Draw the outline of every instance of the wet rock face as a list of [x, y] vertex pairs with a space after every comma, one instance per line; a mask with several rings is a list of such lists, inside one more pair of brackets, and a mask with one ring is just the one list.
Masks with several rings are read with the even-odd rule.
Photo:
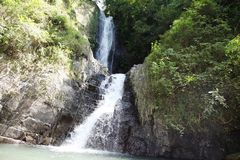
[[73, 100], [74, 101], [68, 102], [72, 104], [67, 106], [72, 106], [68, 109], [64, 109], [60, 115], [57, 121], [57, 124], [55, 124], [54, 129], [53, 137], [57, 137], [55, 144], [60, 144], [65, 138], [69, 136], [69, 134], [74, 128], [74, 127], [80, 123], [82, 123], [85, 118], [94, 111], [98, 101], [99, 100], [101, 99], [100, 90], [100, 86], [101, 82], [105, 77], [105, 75], [101, 74], [95, 74], [89, 78], [85, 84], [84, 88], [77, 90], [76, 94]]
[[111, 114], [105, 114], [98, 120], [94, 127], [95, 128], [87, 143], [87, 147], [89, 148], [93, 148], [102, 150], [106, 150], [113, 151], [112, 149], [115, 147], [116, 133], [115, 131], [114, 133], [114, 128], [112, 116]]
[[123, 98], [116, 107], [113, 115], [104, 115], [97, 123], [91, 137], [89, 139], [87, 146], [88, 147], [105, 150], [126, 153], [134, 155], [144, 156], [163, 157], [181, 159], [195, 159], [218, 160], [223, 158], [225, 153], [225, 148], [219, 140], [223, 137], [218, 137], [222, 134], [214, 134], [219, 132], [218, 127], [214, 126], [215, 128], [212, 132], [206, 133], [185, 133], [184, 136], [173, 130], [167, 129], [163, 123], [162, 123], [160, 118], [158, 119], [151, 117], [150, 120], [140, 123], [139, 118], [138, 109], [136, 105], [134, 91], [133, 93], [131, 80], [128, 74], [125, 84], [125, 88]]
[[134, 133], [138, 133], [140, 136], [141, 134], [138, 129], [139, 125], [137, 117], [137, 110], [133, 107], [131, 102], [132, 98], [132, 92], [129, 92], [128, 87], [129, 87], [127, 83], [125, 83], [125, 91], [122, 100], [118, 102], [118, 103], [115, 107], [114, 113], [112, 114], [106, 114], [101, 117], [95, 125], [94, 129], [88, 141], [87, 146], [88, 147], [92, 148], [105, 150], [119, 152], [123, 152], [123, 153], [131, 151], [130, 146], [133, 150], [133, 148], [139, 152], [143, 153], [138, 155], [143, 155], [144, 152], [145, 154], [145, 149], [146, 147], [143, 141], [139, 140], [138, 137], [131, 137], [131, 133], [135, 131], [132, 130], [138, 131]]
[[[40, 71], [33, 70], [29, 77], [22, 77], [21, 73], [9, 72], [5, 75], [0, 75], [0, 134], [4, 142], [18, 140], [33, 144], [52, 144], [59, 145], [67, 137], [69, 132], [73, 129], [75, 125], [82, 122], [84, 118], [90, 114], [95, 109], [97, 101], [101, 99], [99, 87], [102, 80], [107, 73], [106, 69], [102, 66], [93, 58], [93, 54], [89, 42], [87, 42], [78, 57], [75, 57], [72, 63], [71, 71], [65, 68], [58, 68], [48, 65]], [[83, 5], [76, 9], [76, 18], [79, 24], [86, 28], [87, 31], [92, 22], [91, 21], [95, 13], [95, 6], [84, 2]]]
[[[60, 66], [56, 67], [51, 64], [44, 66], [37, 70], [33, 69], [27, 71], [27, 75], [23, 74], [24, 71], [18, 72], [12, 71], [6, 67], [6, 74], [1, 72], [0, 73], [0, 136], [7, 137], [2, 140], [5, 142], [9, 139], [18, 140], [33, 144], [59, 144], [67, 137], [69, 132], [72, 131], [75, 125], [81, 123], [95, 108], [98, 100], [102, 98], [100, 92], [99, 86], [107, 73], [107, 69], [99, 64], [93, 57], [93, 54], [90, 47], [90, 43], [86, 41], [80, 52], [72, 57], [71, 68]], [[89, 34], [92, 25], [94, 19], [95, 5], [83, 2], [81, 6], [75, 10], [77, 23], [82, 26], [84, 31], [82, 34]], [[90, 36], [84, 35], [82, 37], [88, 37]]]
[[[35, 144], [59, 144], [65, 139], [69, 132], [73, 129], [75, 125], [82, 122], [84, 118], [90, 114], [95, 108], [98, 100], [101, 98], [99, 92], [100, 94], [99, 86], [104, 76], [103, 74], [95, 74], [93, 75], [88, 75], [89, 77], [86, 82], [80, 84], [82, 85], [81, 87], [77, 81], [68, 82], [64, 82], [62, 88], [66, 87], [70, 88], [69, 92], [65, 91], [63, 95], [64, 99], [55, 99], [54, 103], [48, 99], [41, 98], [37, 97], [33, 99], [29, 99], [29, 97], [23, 97], [20, 95], [17, 96], [15, 95], [4, 97], [1, 102], [2, 108], [0, 112], [0, 135], [5, 137], [10, 138], [17, 140], [21, 140], [28, 143]], [[8, 141], [4, 139], [4, 142]], [[25, 92], [23, 89], [23, 93]]]
[[[199, 135], [187, 134], [183, 136], [180, 135], [174, 131], [168, 130], [165, 128], [160, 119], [156, 119], [152, 118], [151, 120], [144, 123], [140, 123], [139, 120], [137, 107], [135, 101], [134, 93], [132, 89], [132, 85], [128, 74], [125, 84], [125, 89], [122, 101], [115, 107], [114, 115], [110, 116], [112, 121], [106, 120], [110, 118], [105, 115], [103, 121], [99, 121], [96, 125], [96, 129], [93, 134], [95, 138], [90, 138], [91, 140], [88, 144], [89, 147], [94, 147], [96, 148], [125, 153], [129, 153], [133, 155], [146, 156], [160, 157], [162, 156], [170, 158], [195, 159], [218, 159], [223, 157], [222, 147], [216, 142], [213, 137], [208, 137], [212, 134], [206, 135]], [[103, 132], [107, 130], [107, 142], [105, 137], [97, 136], [103, 134], [99, 132]]]
[[[140, 73], [138, 71], [140, 66], [135, 66], [132, 71], [128, 73], [125, 84], [125, 90], [122, 102], [120, 107], [116, 110], [114, 115], [115, 119], [114, 126], [117, 126], [117, 135], [118, 148], [115, 148], [115, 151], [119, 151], [125, 153], [129, 153], [133, 155], [137, 155], [158, 157], [162, 157], [181, 159], [194, 159], [198, 160], [202, 159], [209, 160], [216, 160], [223, 159], [226, 153], [237, 152], [240, 146], [235, 144], [240, 144], [238, 136], [233, 134], [229, 135], [224, 134], [220, 127], [212, 122], [206, 122], [206, 126], [211, 129], [207, 132], [202, 133], [198, 132], [194, 133], [186, 130], [184, 134], [182, 135], [175, 131], [176, 130], [167, 129], [160, 117], [155, 117], [150, 115], [146, 113], [147, 119], [140, 117], [139, 110], [140, 107], [145, 107], [138, 103], [139, 98], [134, 89], [136, 83], [132, 77], [133, 75], [139, 77], [138, 80], [143, 81], [143, 75], [137, 75]], [[139, 121], [141, 118], [141, 124]]]

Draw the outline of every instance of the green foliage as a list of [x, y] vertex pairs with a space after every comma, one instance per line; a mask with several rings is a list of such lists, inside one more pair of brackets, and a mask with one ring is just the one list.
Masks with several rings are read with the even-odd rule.
[[239, 34], [240, 30], [240, 23], [239, 19], [240, 15], [240, 1], [238, 0], [215, 0], [222, 6], [221, 11], [225, 13], [225, 18], [228, 19], [229, 23], [231, 26], [233, 30], [235, 35], [238, 34]]
[[[2, 0], [0, 7], [1, 9], [0, 13], [1, 17], [0, 20], [1, 24], [0, 29], [0, 55], [11, 61], [21, 59], [21, 60], [28, 59], [29, 63], [33, 62], [41, 61], [45, 63], [59, 64], [69, 68], [73, 59], [79, 58], [83, 51], [84, 46], [86, 43], [86, 38], [83, 37], [81, 27], [77, 25], [76, 20], [71, 17], [72, 13], [73, 7], [78, 5], [81, 1], [77, 2], [67, 1], [69, 2], [67, 8], [65, 5], [66, 2], [60, 1], [28, 0], [30, 1], [8, 0]], [[23, 63], [20, 60], [19, 63]]]
[[174, 21], [173, 26], [168, 32], [163, 35], [162, 39], [164, 44], [169, 45], [166, 47], [172, 47], [177, 48], [188, 47], [192, 45], [196, 46], [200, 43], [212, 43], [222, 41], [224, 34], [224, 38], [229, 38], [229, 36], [231, 29], [226, 21], [219, 17], [220, 13], [216, 3], [213, 3], [213, 1], [205, 0], [207, 1], [194, 1], [192, 6], [185, 12], [182, 15], [179, 19]]
[[81, 54], [84, 43], [85, 44], [86, 40], [82, 37], [81, 32], [73, 23], [68, 15], [59, 15], [55, 13], [51, 18], [52, 26], [51, 25], [52, 37], [55, 44], [60, 44], [66, 46], [68, 46], [70, 50], [72, 50], [73, 53], [75, 53], [74, 57], [79, 57]]
[[[233, 39], [234, 35], [233, 28], [225, 17], [227, 17], [226, 13], [221, 12], [221, 6], [213, 0], [195, 0], [188, 9], [178, 19], [174, 21], [171, 29], [164, 33], [158, 42], [152, 44], [151, 54], [147, 58], [146, 62], [148, 81], [149, 79], [147, 92], [153, 96], [154, 101], [148, 103], [153, 103], [159, 118], [161, 116], [168, 126], [177, 130], [182, 134], [185, 128], [190, 128], [194, 131], [203, 129], [206, 121], [211, 120], [215, 123], [225, 124], [230, 118], [233, 125], [239, 123], [239, 118], [232, 119], [240, 112], [239, 107], [240, 99], [235, 97], [239, 97], [240, 88], [239, 84], [240, 66], [239, 60], [240, 42], [239, 35]], [[232, 125], [224, 126], [227, 129], [237, 127], [237, 125], [231, 126]]]
[[128, 0], [107, 0], [109, 13], [115, 18], [117, 29], [119, 42], [127, 49], [127, 53], [123, 59], [124, 64], [119, 64], [122, 69], [126, 71], [134, 64], [142, 63], [144, 58], [147, 56], [151, 49], [151, 43], [156, 40], [159, 39], [159, 35], [164, 33], [167, 29], [168, 30], [174, 19], [176, 19], [186, 7], [190, 4], [191, 0], [140, 0], [136, 1]]
[[84, 54], [89, 54], [86, 51], [88, 46], [83, 28], [76, 19], [75, 11], [75, 7], [79, 7], [82, 0], [78, 1], [68, 1], [68, 4], [62, 0], [0, 0], [0, 67], [1, 89], [0, 97], [9, 96], [14, 99], [19, 96], [34, 100], [39, 99], [43, 99], [49, 102], [53, 107], [59, 105], [60, 102], [63, 102], [69, 97], [62, 87], [67, 80], [82, 80], [79, 75], [81, 68], [73, 68], [73, 61], [77, 61], [81, 62], [81, 56]]
[[87, 27], [88, 28], [88, 32], [87, 30], [89, 37], [88, 35], [89, 39], [89, 40], [92, 50], [95, 51], [97, 46], [96, 41], [98, 26], [99, 14], [96, 10], [91, 18], [90, 23]]
[[226, 51], [228, 56], [229, 56], [232, 61], [234, 61], [234, 62], [239, 64], [240, 62], [240, 36], [235, 37], [233, 40], [230, 41], [226, 47]]
[[[145, 62], [145, 68], [143, 72], [146, 72], [145, 84], [140, 85], [145, 87], [140, 91], [144, 100], [140, 100], [145, 108], [139, 110], [142, 117], [147, 119], [150, 113], [164, 121], [167, 126], [176, 130], [183, 134], [186, 127], [193, 131], [204, 130], [205, 124], [210, 121], [224, 125], [225, 129], [239, 128], [239, 119], [240, 89], [239, 40], [240, 26], [239, 22], [240, 12], [240, 2], [237, 0], [230, 1], [226, 0], [195, 0], [191, 1], [185, 0], [140, 0], [136, 1], [132, 0], [108, 0], [108, 10], [117, 23], [118, 35], [119, 40], [126, 49], [127, 53], [121, 62], [120, 67], [126, 70], [133, 64], [141, 63], [144, 58], [150, 53]], [[227, 126], [225, 122], [229, 122]]]

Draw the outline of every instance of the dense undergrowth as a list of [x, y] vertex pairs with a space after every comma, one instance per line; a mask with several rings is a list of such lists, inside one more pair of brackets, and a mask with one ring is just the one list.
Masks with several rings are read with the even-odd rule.
[[69, 69], [71, 66], [71, 60], [78, 58], [82, 52], [86, 43], [86, 38], [83, 37], [83, 30], [77, 23], [74, 8], [80, 5], [81, 1], [60, 1], [62, 0], [55, 1], [33, 0], [26, 1], [12, 0], [2, 0], [0, 5], [1, 9], [0, 14], [1, 14], [0, 23], [0, 55], [2, 60], [7, 60], [4, 62], [16, 63], [17, 66], [24, 67], [20, 70], [28, 69], [32, 65], [38, 63], [42, 65], [49, 64], [64, 66]]
[[82, 25], [77, 20], [75, 10], [88, 1], [54, 0], [2, 0], [0, 2], [0, 72], [1, 88], [0, 99], [6, 97], [13, 97], [16, 95], [22, 95], [26, 94], [27, 97], [38, 97], [42, 96], [48, 99], [55, 99], [59, 91], [63, 82], [70, 79], [77, 80], [81, 80], [80, 73], [80, 69], [76, 71], [73, 65], [74, 62], [81, 63], [81, 58], [89, 55], [88, 29]]
[[144, 58], [148, 55], [151, 49], [151, 43], [156, 40], [159, 39], [159, 35], [163, 33], [170, 28], [170, 26], [175, 19], [179, 17], [181, 12], [185, 10], [190, 4], [191, 0], [136, 0], [138, 1], [130, 0], [108, 0], [108, 10], [113, 17], [116, 24], [117, 32], [117, 39], [121, 47], [126, 48], [126, 54], [119, 59], [120, 61], [118, 67], [126, 73], [134, 64], [138, 64], [143, 62]]
[[[239, 40], [239, 36], [236, 37], [237, 33], [234, 29], [239, 30], [236, 26], [238, 22], [231, 21], [235, 25], [230, 25], [228, 18], [233, 20], [237, 17], [228, 17], [228, 11], [224, 12], [221, 9], [221, 5], [212, 0], [204, 0], [200, 1], [193, 1], [191, 7], [185, 12], [183, 12], [179, 19], [175, 20], [171, 29], [164, 34], [158, 42], [153, 44], [151, 53], [146, 62], [148, 70], [149, 83], [155, 96], [155, 102], [158, 108], [161, 112], [158, 113], [163, 116], [170, 126], [181, 131], [189, 127], [193, 129], [203, 129], [206, 125], [206, 121], [223, 125], [228, 130], [234, 130], [239, 128], [240, 99], [240, 73], [239, 44], [237, 44]], [[235, 16], [238, 16], [237, 11]]]
[[[167, 127], [175, 129], [182, 133], [186, 130], [191, 131], [202, 131], [213, 124], [217, 124], [223, 126], [227, 131], [238, 130], [240, 119], [240, 62], [240, 28], [239, 23], [240, 5], [239, 1], [209, 0], [177, 1], [152, 1], [147, 4], [147, 1], [135, 1], [123, 0], [118, 2], [118, 7], [109, 10], [118, 15], [116, 19], [122, 21], [121, 16], [127, 14], [125, 23], [120, 24], [119, 32], [126, 32], [121, 38], [124, 42], [130, 55], [138, 61], [138, 57], [145, 56], [150, 53], [145, 62], [146, 81], [144, 82], [146, 86], [141, 92], [145, 97], [146, 101], [143, 107], [139, 109], [142, 119], [150, 118], [146, 113], [152, 114], [163, 121]], [[146, 48], [152, 41], [152, 46], [151, 51]], [[142, 4], [144, 9], [136, 10]], [[123, 12], [124, 9], [129, 9], [130, 11]], [[124, 37], [124, 35], [131, 35], [133, 36]], [[172, 26], [168, 25], [173, 21]], [[165, 9], [160, 9], [165, 5]], [[131, 11], [132, 5], [135, 5]], [[159, 11], [157, 15], [155, 11]], [[162, 23], [156, 23], [157, 21]]]

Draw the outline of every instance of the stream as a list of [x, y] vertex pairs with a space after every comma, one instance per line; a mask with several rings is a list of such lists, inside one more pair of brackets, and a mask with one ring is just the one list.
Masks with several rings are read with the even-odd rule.
[[36, 146], [20, 145], [0, 144], [0, 160], [144, 160], [148, 159], [149, 160], [149, 158], [136, 157], [133, 157], [121, 154], [108, 152], [106, 151], [100, 151], [88, 149], [80, 150], [76, 153], [70, 152], [57, 152], [52, 150], [51, 147], [41, 146]]

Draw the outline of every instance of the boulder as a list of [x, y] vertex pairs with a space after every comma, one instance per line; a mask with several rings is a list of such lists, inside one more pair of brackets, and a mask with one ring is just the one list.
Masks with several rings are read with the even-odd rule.
[[22, 120], [22, 123], [25, 128], [27, 128], [27, 130], [38, 133], [39, 132], [43, 133], [44, 132], [50, 129], [51, 125], [50, 127], [50, 124], [44, 123], [42, 121], [35, 119], [31, 117], [27, 117], [27, 118]]
[[25, 137], [26, 144], [27, 143], [32, 144], [36, 144], [36, 140], [32, 137], [28, 135], [28, 136]]
[[24, 135], [24, 131], [19, 128], [14, 127], [10, 127], [6, 125], [2, 124], [0, 124], [0, 132], [2, 136], [3, 134], [3, 136], [15, 139], [19, 139]]
[[0, 143], [14, 144], [24, 144], [26, 143], [20, 140], [15, 140], [15, 139], [2, 136], [0, 136]]
[[47, 124], [51, 124], [55, 119], [56, 113], [57, 115], [58, 110], [57, 109], [59, 108], [49, 105], [51, 104], [45, 103], [43, 102], [45, 101], [37, 100], [33, 103], [32, 103], [31, 107], [29, 109], [29, 116], [34, 117], [34, 119], [36, 119]]

